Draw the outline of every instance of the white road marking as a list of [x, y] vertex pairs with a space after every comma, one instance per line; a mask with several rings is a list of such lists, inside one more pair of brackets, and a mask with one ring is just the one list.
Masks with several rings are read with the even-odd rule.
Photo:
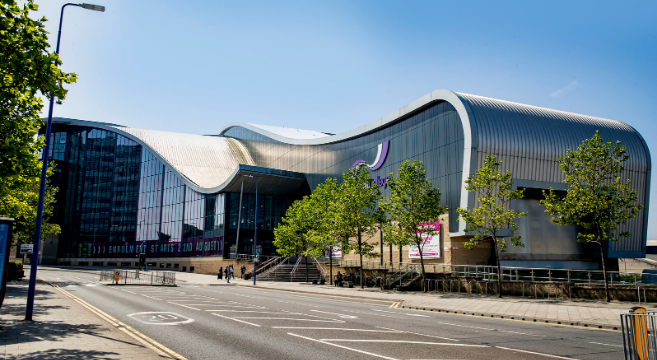
[[196, 320], [175, 313], [169, 312], [141, 312], [127, 315], [129, 317], [146, 324], [153, 325], [172, 325], [185, 324], [190, 323]]
[[336, 330], [347, 331], [370, 332], [393, 333], [403, 333], [402, 331], [392, 330], [381, 330], [363, 329], [341, 328], [336, 328], [314, 327], [293, 327], [279, 326], [276, 326], [271, 328], [280, 329], [296, 329], [319, 330]]
[[354, 319], [358, 318], [357, 316], [344, 314], [336, 313], [332, 312], [328, 312], [316, 310], [312, 309], [314, 310], [309, 310], [315, 312], [324, 313], [332, 315], [337, 315], [338, 317], [345, 318]]
[[361, 350], [355, 349], [340, 345], [336, 344], [334, 344], [319, 340], [292, 333], [286, 333], [289, 335], [301, 338], [308, 340], [313, 341], [332, 346], [341, 348], [360, 353], [380, 358], [391, 360], [399, 360], [394, 358], [393, 358], [373, 353]]
[[383, 327], [377, 326], [377, 328], [385, 329], [395, 331], [406, 333], [408, 333], [421, 336], [436, 338], [453, 341], [459, 342], [460, 340], [443, 337], [432, 335], [423, 334], [419, 333], [406, 331], [398, 330], [390, 328]]
[[472, 347], [490, 347], [487, 345], [465, 344], [440, 343], [432, 342], [415, 341], [399, 340], [385, 340], [373, 339], [375, 340], [369, 339], [321, 339], [322, 341], [333, 342], [365, 342], [394, 343], [416, 344], [431, 345], [451, 346]]
[[301, 321], [322, 322], [335, 322], [344, 323], [344, 321], [340, 320], [329, 320], [309, 319], [290, 318], [274, 317], [239, 317], [239, 319], [257, 319], [278, 320], [286, 320]]
[[411, 316], [422, 317], [430, 317], [430, 316], [419, 314], [414, 314], [406, 313], [405, 315]]
[[520, 352], [534, 354], [549, 357], [562, 359], [575, 360], [577, 359], [548, 354], [535, 352], [523, 350], [509, 348], [498, 346], [494, 346], [497, 348], [507, 350]]
[[262, 327], [260, 325], [245, 321], [244, 321], [237, 319], [224, 316], [216, 313], [212, 313], [213, 315], [218, 316], [223, 318], [232, 320], [238, 322], [254, 326], [258, 327]]
[[589, 342], [592, 344], [604, 345], [608, 346], [617, 347], [624, 347], [619, 345], [614, 345], [602, 343], [594, 342]]

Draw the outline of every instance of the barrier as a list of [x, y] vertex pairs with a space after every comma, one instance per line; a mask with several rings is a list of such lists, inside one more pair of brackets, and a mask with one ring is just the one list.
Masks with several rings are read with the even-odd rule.
[[99, 281], [103, 282], [104, 281], [119, 285], [135, 284], [154, 285], [175, 286], [175, 272], [171, 272], [128, 270], [101, 270]]
[[623, 342], [625, 360], [657, 360], [657, 312], [647, 312], [645, 308], [641, 307], [633, 307], [625, 314], [621, 314], [621, 323]]

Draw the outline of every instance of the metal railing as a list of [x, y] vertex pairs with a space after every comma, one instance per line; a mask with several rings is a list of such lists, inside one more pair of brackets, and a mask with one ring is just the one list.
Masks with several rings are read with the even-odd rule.
[[[164, 285], [169, 286], [175, 286], [175, 272], [146, 271], [132, 270], [102, 270], [100, 273], [100, 277], [99, 281], [125, 285], [130, 284]], [[118, 272], [118, 281], [116, 276]]]
[[657, 360], [657, 312], [646, 312], [645, 308], [638, 307], [634, 307], [627, 313], [621, 315], [621, 323], [624, 352], [625, 360]]
[[[585, 284], [589, 285], [604, 284], [603, 270], [577, 270], [561, 269], [508, 267], [502, 266], [500, 276], [502, 281], [543, 282], [567, 282], [573, 284]], [[425, 263], [425, 273], [442, 274], [450, 274], [454, 276], [477, 277], [489, 281], [498, 280], [497, 267], [488, 265], [449, 265]], [[623, 285], [632, 285], [639, 286], [642, 282], [642, 274], [633, 272], [607, 271], [607, 278], [610, 286]], [[420, 263], [398, 262], [384, 262], [367, 260], [363, 262], [363, 269], [374, 270], [387, 270], [394, 273], [399, 272], [399, 268], [410, 266], [420, 266]], [[360, 260], [340, 260], [336, 263], [341, 267], [360, 267]]]
[[[284, 260], [282, 257], [278, 256], [274, 256], [261, 263], [258, 263], [256, 269], [256, 274], [261, 274], [269, 269], [278, 265]], [[253, 267], [249, 267], [245, 273], [245, 278], [249, 278], [252, 276], [253, 272]]]
[[322, 265], [322, 263], [315, 257], [313, 257], [313, 261], [317, 264], [322, 274], [322, 277], [325, 279], [331, 276], [329, 274]]

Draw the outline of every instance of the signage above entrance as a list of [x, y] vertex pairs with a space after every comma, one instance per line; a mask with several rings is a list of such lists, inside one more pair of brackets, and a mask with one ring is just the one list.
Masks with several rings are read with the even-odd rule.
[[362, 164], [366, 164], [369, 170], [378, 170], [383, 164], [386, 158], [388, 153], [389, 145], [390, 141], [386, 141], [383, 143], [378, 145], [378, 150], [376, 158], [372, 164], [368, 164], [363, 160], [357, 160], [352, 166], [352, 169]]

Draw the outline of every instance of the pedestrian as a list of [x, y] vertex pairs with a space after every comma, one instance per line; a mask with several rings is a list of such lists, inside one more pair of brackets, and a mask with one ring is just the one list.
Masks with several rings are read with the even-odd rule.
[[342, 286], [343, 276], [340, 271], [338, 271], [337, 278], [335, 282], [335, 286], [338, 287], [338, 286]]
[[245, 265], [242, 265], [241, 270], [241, 279], [244, 279], [244, 274], [245, 276], [246, 269]]
[[222, 279], [223, 271], [223, 267], [220, 267], [218, 272], [217, 279], [221, 280]]
[[230, 283], [230, 266], [227, 266], [225, 269], [225, 273], [227, 281], [227, 283]]
[[232, 264], [230, 266], [230, 275], [233, 280], [234, 278], [234, 268]]

